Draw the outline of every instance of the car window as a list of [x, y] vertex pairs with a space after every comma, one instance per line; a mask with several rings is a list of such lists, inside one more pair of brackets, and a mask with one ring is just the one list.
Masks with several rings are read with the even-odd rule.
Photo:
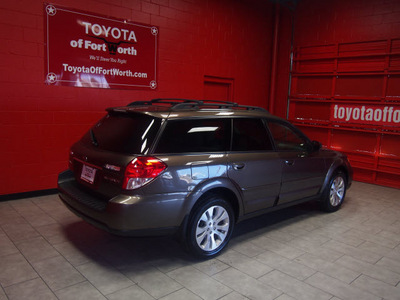
[[262, 120], [253, 118], [238, 118], [233, 120], [233, 136], [232, 151], [263, 151], [274, 150], [267, 130]]
[[200, 152], [215, 152], [228, 151], [230, 142], [230, 119], [192, 119], [190, 120], [170, 120], [168, 121], [156, 148], [155, 153], [177, 153]]
[[83, 136], [82, 141], [88, 144], [94, 144], [100, 149], [114, 152], [130, 154], [147, 154], [150, 147], [153, 143], [161, 123], [160, 119], [153, 118], [149, 116], [141, 114], [128, 113], [110, 112], [96, 124], [92, 128], [92, 129]]
[[284, 124], [275, 122], [268, 122], [268, 126], [271, 133], [273, 137], [277, 150], [302, 151], [307, 150], [307, 141], [301, 136], [291, 128]]

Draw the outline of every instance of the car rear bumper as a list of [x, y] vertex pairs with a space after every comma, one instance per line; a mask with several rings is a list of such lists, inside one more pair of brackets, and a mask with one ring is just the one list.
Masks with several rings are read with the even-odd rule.
[[184, 193], [176, 193], [165, 195], [160, 194], [143, 196], [139, 194], [131, 195], [122, 194], [110, 199], [101, 199], [78, 185], [71, 171], [67, 170], [59, 174], [58, 183], [59, 197], [67, 207], [75, 214], [91, 224], [108, 232], [119, 235], [132, 236], [144, 236], [165, 235], [172, 234], [177, 231], [184, 217], [183, 204], [185, 197]]

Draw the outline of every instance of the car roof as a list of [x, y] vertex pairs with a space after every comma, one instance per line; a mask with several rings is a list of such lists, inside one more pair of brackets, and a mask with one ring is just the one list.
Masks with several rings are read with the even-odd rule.
[[162, 99], [155, 99], [148, 101], [137, 101], [129, 103], [127, 106], [108, 108], [107, 111], [118, 111], [128, 113], [142, 113], [156, 118], [169, 119], [189, 118], [220, 117], [258, 117], [284, 120], [280, 118], [272, 115], [268, 111], [263, 108], [255, 106], [240, 105], [233, 102], [214, 100], [198, 100], [186, 99], [164, 98]]

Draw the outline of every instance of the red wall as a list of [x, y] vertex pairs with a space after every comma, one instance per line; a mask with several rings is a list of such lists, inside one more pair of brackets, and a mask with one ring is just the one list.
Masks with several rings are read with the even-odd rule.
[[300, 0], [297, 5], [295, 19], [294, 46], [305, 46], [327, 44], [349, 42], [379, 40], [400, 37], [400, 2], [397, 0], [328, 0], [324, 1], [318, 0]]
[[[6, 1], [0, 3], [0, 37], [2, 41], [0, 67], [0, 194], [10, 194], [56, 187], [57, 174], [67, 167], [68, 147], [75, 141], [103, 114], [106, 107], [122, 105], [134, 100], [145, 100], [158, 97], [180, 97], [201, 99], [204, 95], [204, 76], [227, 78], [233, 82], [233, 100], [245, 104], [268, 106], [274, 12], [274, 5], [268, 1], [246, 0], [135, 0], [128, 1], [114, 0], [74, 0], [70, 1], [54, 0], [54, 4], [117, 18], [159, 26], [159, 42], [158, 87], [156, 91], [123, 90], [112, 90], [50, 86], [44, 84], [44, 31], [43, 2], [36, 0]], [[288, 69], [287, 55], [281, 64]], [[287, 78], [280, 87], [287, 90]], [[276, 94], [285, 95], [279, 87]], [[282, 49], [283, 43], [279, 50], [288, 53], [288, 49]], [[282, 28], [283, 34], [291, 26]]]
[[[55, 0], [51, 3], [97, 14], [159, 26], [158, 88], [154, 91], [132, 90], [112, 90], [50, 86], [44, 84], [44, 32], [43, 1], [35, 0], [8, 1], [0, 2], [0, 36], [2, 43], [0, 50], [0, 86], [2, 94], [0, 100], [0, 195], [52, 188], [56, 187], [57, 174], [66, 167], [69, 146], [75, 141], [103, 114], [106, 107], [126, 104], [130, 101], [163, 97], [202, 98], [209, 95], [205, 88], [205, 81], [215, 78], [217, 82], [229, 83], [229, 96], [232, 100], [243, 104], [258, 105], [272, 109], [273, 113], [285, 117], [287, 108], [292, 27], [294, 19], [294, 47], [316, 46], [400, 38], [400, 2], [396, 0], [307, 0], [282, 2], [262, 0], [80, 0]], [[271, 72], [273, 56], [274, 32], [278, 32], [275, 74]], [[279, 22], [278, 31], [273, 30], [277, 17]], [[271, 92], [271, 78], [275, 78], [275, 85]], [[293, 10], [288, 9], [284, 4], [291, 5]]]

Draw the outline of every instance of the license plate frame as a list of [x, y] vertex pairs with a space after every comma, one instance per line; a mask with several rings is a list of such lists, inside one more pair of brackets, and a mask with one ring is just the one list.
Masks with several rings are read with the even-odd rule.
[[80, 178], [84, 181], [90, 184], [93, 184], [95, 180], [96, 174], [97, 169], [92, 167], [85, 164], [83, 164], [82, 167], [81, 177]]

